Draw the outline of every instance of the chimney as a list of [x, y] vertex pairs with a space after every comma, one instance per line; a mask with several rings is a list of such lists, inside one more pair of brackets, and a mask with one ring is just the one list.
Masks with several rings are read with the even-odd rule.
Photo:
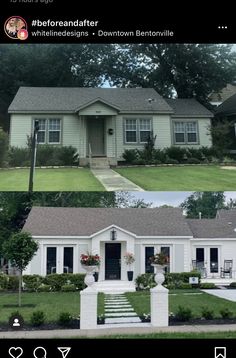
[[199, 220], [201, 220], [202, 214], [203, 213], [199, 212]]

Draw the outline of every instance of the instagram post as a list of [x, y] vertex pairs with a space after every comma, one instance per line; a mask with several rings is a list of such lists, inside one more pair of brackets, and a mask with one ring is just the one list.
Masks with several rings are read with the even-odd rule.
[[138, 351], [168, 355], [173, 352], [185, 358], [194, 353], [216, 358], [230, 358], [235, 356], [236, 320], [236, 46], [235, 25], [223, 19], [212, 24], [202, 19], [201, 25], [187, 19], [183, 22], [152, 16], [150, 7], [131, 15], [124, 8], [90, 9], [82, 10], [70, 1], [61, 8], [58, 0], [8, 0], [0, 16], [0, 290], [0, 347], [5, 357], [70, 358], [99, 351], [108, 356], [114, 348], [119, 355]]

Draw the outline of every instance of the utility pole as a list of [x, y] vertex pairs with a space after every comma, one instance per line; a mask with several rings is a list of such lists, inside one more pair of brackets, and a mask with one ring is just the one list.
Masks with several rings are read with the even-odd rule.
[[29, 192], [33, 192], [34, 175], [36, 162], [37, 141], [37, 139], [39, 128], [39, 121], [35, 121], [34, 124], [34, 132], [32, 137], [31, 150], [31, 162], [30, 171], [29, 182], [29, 186], [28, 190]]

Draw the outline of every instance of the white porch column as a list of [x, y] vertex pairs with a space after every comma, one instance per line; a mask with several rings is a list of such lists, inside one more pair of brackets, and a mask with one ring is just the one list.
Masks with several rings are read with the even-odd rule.
[[97, 294], [98, 294], [96, 290], [90, 287], [87, 287], [87, 288], [80, 292], [80, 329], [93, 329], [97, 328]]

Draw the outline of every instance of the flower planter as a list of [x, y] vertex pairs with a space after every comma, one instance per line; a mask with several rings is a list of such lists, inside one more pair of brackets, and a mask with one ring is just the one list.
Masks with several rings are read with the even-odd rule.
[[132, 281], [133, 279], [133, 271], [127, 271], [128, 281]]
[[89, 287], [93, 285], [95, 281], [94, 277], [94, 273], [97, 267], [97, 266], [82, 265], [82, 268], [86, 271], [86, 275], [84, 281], [85, 284]]
[[154, 268], [155, 272], [155, 276], [154, 279], [157, 284], [158, 285], [162, 285], [162, 284], [165, 280], [164, 271], [164, 267], [165, 267], [164, 265], [156, 264], [151, 264]]

